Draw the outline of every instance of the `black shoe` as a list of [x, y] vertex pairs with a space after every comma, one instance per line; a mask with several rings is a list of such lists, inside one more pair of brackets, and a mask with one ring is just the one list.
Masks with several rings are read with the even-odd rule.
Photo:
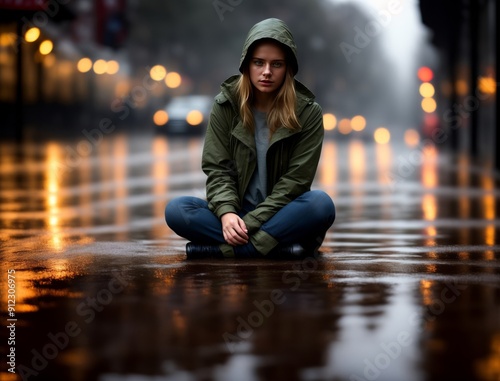
[[223, 254], [218, 245], [211, 245], [197, 244], [190, 242], [186, 244], [186, 253], [187, 259], [215, 258], [222, 258]]
[[292, 245], [279, 246], [272, 250], [270, 253], [273, 258], [286, 259], [297, 259], [305, 257], [306, 252], [302, 246], [298, 244], [290, 244]]

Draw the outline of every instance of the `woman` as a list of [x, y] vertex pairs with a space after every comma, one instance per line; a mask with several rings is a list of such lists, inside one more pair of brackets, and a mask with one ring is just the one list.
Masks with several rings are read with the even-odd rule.
[[251, 27], [244, 46], [239, 69], [241, 75], [231, 77], [221, 85], [221, 92], [216, 96], [206, 133], [202, 158], [202, 168], [207, 176], [206, 189], [207, 201], [187, 196], [174, 199], [167, 205], [165, 213], [167, 225], [175, 232], [190, 241], [186, 246], [187, 258], [219, 256], [234, 257], [278, 256], [287, 258], [315, 255], [335, 217], [335, 207], [330, 197], [324, 192], [310, 190], [320, 156], [324, 133], [321, 108], [314, 100], [314, 95], [303, 85], [293, 78], [298, 70], [295, 41], [287, 25], [279, 19], [267, 19]]

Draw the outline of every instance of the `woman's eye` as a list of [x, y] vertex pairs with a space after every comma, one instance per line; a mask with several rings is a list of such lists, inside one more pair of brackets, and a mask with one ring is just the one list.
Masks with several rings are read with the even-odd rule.
[[283, 65], [282, 64], [281, 62], [275, 62], [274, 64], [273, 62], [273, 67], [278, 68], [279, 68]]
[[258, 66], [262, 66], [263, 64], [264, 63], [260, 60], [256, 60], [255, 59], [254, 64]]

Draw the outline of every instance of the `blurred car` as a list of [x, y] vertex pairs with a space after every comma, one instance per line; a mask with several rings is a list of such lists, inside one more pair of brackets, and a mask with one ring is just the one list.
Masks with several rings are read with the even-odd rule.
[[214, 99], [212, 96], [200, 95], [189, 95], [187, 96], [180, 96], [172, 98], [170, 102], [166, 105], [165, 109], [167, 122], [162, 126], [158, 130], [167, 134], [194, 135], [204, 134]]

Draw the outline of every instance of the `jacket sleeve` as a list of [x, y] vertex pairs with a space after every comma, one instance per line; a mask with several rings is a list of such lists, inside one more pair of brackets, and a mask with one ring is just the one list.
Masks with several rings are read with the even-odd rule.
[[305, 116], [304, 120], [301, 120], [302, 130], [292, 144], [290, 160], [287, 169], [274, 186], [271, 193], [266, 198], [255, 210], [246, 214], [243, 219], [248, 229], [251, 234], [259, 230], [261, 225], [268, 220], [283, 207], [300, 195], [310, 190], [317, 168], [320, 158], [324, 134], [322, 111], [320, 106], [314, 102], [310, 107], [309, 112], [304, 112]]
[[206, 186], [206, 192], [209, 209], [219, 218], [224, 214], [230, 212], [236, 213], [239, 208], [239, 202], [237, 182], [237, 171], [235, 163], [229, 151], [230, 147], [231, 125], [232, 118], [229, 103], [220, 104], [215, 102], [212, 109], [209, 120], [205, 137], [202, 158], [202, 170], [207, 175]]

